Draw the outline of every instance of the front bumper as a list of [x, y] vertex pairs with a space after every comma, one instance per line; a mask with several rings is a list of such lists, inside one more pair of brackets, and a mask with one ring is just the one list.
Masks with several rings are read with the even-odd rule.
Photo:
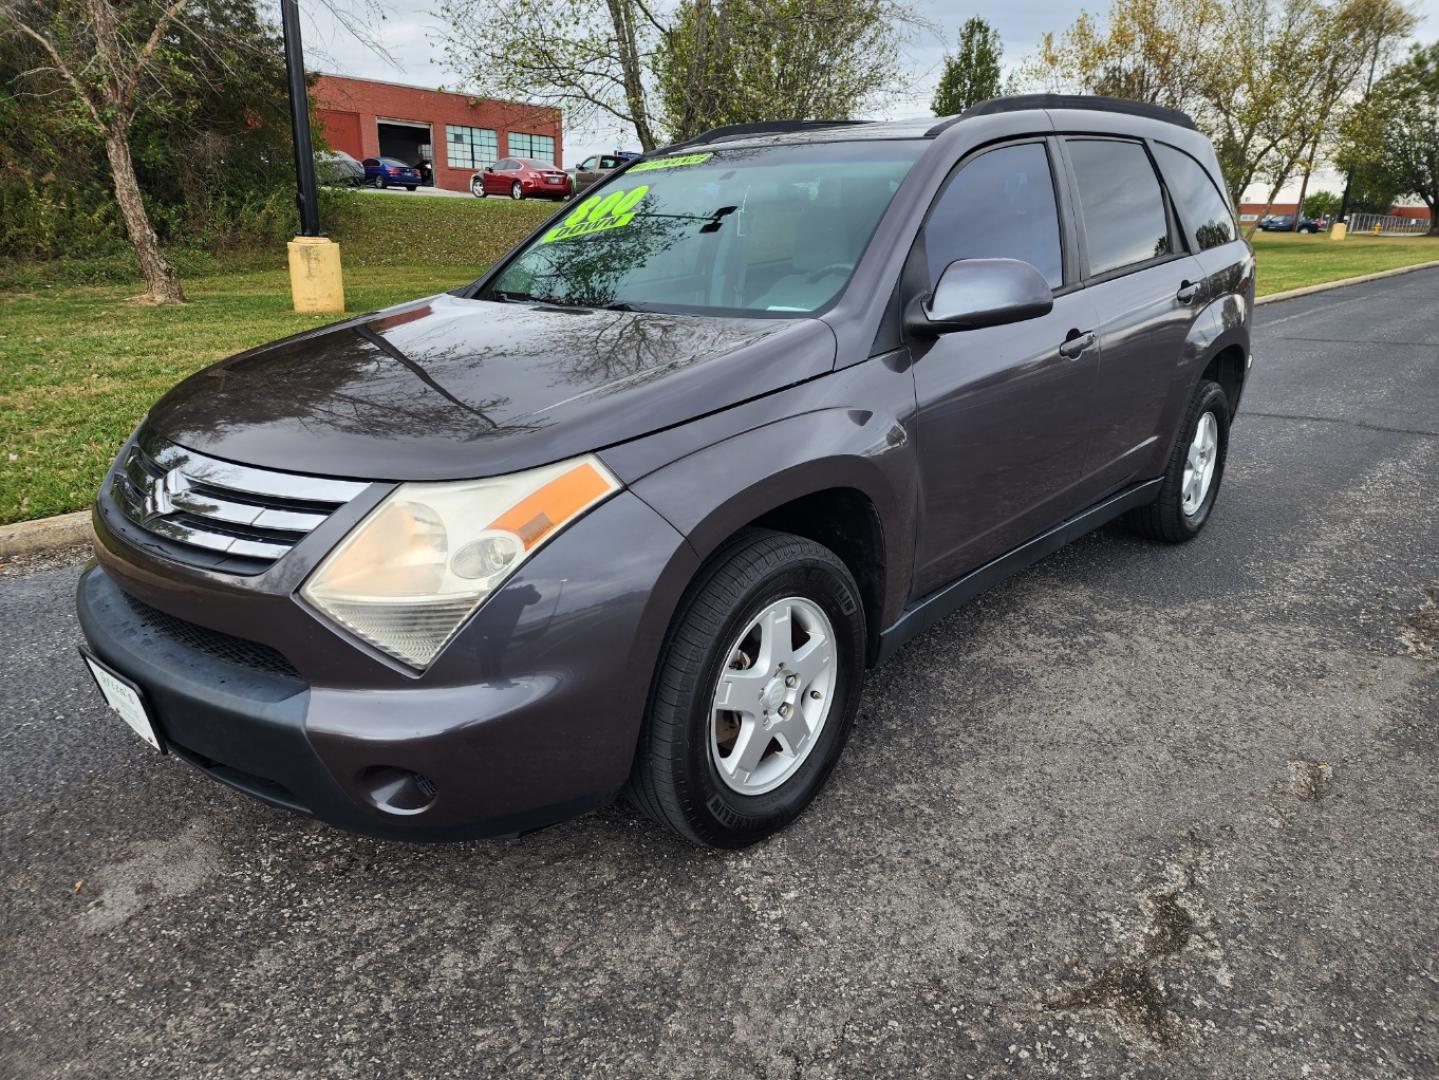
[[[116, 559], [117, 538], [101, 529], [98, 564], [82, 575], [76, 599], [82, 631], [94, 655], [141, 687], [161, 734], [174, 752], [212, 777], [262, 800], [353, 831], [388, 838], [440, 840], [517, 834], [560, 821], [611, 800], [628, 776], [652, 672], [670, 613], [695, 565], [681, 536], [637, 498], [624, 492], [574, 525], [525, 566], [466, 624], [431, 671], [377, 686], [357, 652], [354, 682], [335, 677], [333, 659], [307, 672], [308, 655], [293, 648], [305, 628], [277, 624], [308, 620], [310, 635], [332, 636], [304, 606], [271, 597], [272, 641], [230, 636], [246, 622], [225, 626], [228, 612], [244, 606], [224, 591], [207, 595], [195, 575], [136, 566], [137, 551]], [[456, 680], [457, 660], [470, 671], [467, 680]]]

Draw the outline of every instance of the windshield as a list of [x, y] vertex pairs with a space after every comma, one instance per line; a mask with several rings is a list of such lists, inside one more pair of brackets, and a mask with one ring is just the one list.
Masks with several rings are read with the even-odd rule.
[[482, 295], [484, 299], [541, 301], [571, 305], [699, 312], [790, 314], [814, 312], [828, 304], [844, 287], [897, 187], [924, 145], [915, 141], [831, 143], [678, 153], [645, 161], [602, 185], [516, 255]]

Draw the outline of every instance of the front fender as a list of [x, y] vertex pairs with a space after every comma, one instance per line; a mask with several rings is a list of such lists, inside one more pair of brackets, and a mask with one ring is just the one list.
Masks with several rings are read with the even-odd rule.
[[[631, 490], [684, 535], [700, 560], [708, 557], [730, 536], [763, 516], [801, 498], [832, 489], [855, 490], [871, 501], [878, 516], [885, 552], [880, 626], [890, 625], [898, 615], [908, 594], [913, 566], [917, 499], [914, 445], [909, 426], [912, 419], [913, 393], [907, 369], [872, 361], [818, 382], [834, 384], [807, 392], [814, 408], [778, 417], [706, 445], [631, 483]], [[845, 404], [820, 398], [846, 398]]]

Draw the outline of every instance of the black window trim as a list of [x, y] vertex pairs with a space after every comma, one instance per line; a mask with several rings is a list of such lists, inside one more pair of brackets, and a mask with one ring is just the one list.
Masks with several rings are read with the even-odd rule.
[[[1079, 243], [1080, 279], [1085, 286], [1093, 286], [1190, 257], [1188, 241], [1179, 224], [1166, 183], [1149, 144], [1151, 140], [1143, 137], [1078, 131], [1057, 133], [1055, 137], [1059, 143], [1071, 192], [1074, 226]], [[1140, 147], [1149, 162], [1159, 188], [1164, 209], [1170, 250], [1165, 254], [1096, 274], [1090, 272], [1087, 244], [1087, 237], [1079, 194], [1077, 175], [1068, 151], [1069, 141], [1101, 141], [1130, 143]]]

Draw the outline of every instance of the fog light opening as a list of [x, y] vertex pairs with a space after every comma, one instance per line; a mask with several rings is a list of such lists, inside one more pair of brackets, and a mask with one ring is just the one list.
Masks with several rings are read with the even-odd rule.
[[368, 767], [359, 775], [359, 785], [370, 803], [380, 811], [401, 816], [411, 816], [428, 810], [437, 799], [437, 787], [429, 777], [400, 767], [382, 765]]

